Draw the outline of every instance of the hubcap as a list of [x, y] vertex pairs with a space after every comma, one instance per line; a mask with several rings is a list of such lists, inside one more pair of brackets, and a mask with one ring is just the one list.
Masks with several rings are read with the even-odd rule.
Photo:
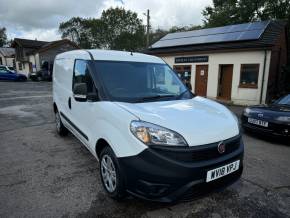
[[104, 155], [101, 162], [101, 171], [103, 183], [104, 183], [107, 190], [107, 191], [111, 193], [115, 191], [116, 187], [116, 172], [114, 164], [112, 160], [108, 155]]
[[56, 126], [58, 131], [60, 131], [60, 126], [61, 126], [59, 113], [57, 112], [55, 115]]

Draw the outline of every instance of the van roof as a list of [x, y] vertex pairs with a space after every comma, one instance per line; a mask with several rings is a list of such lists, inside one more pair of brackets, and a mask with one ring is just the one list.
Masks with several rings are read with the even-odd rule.
[[164, 62], [161, 58], [154, 56], [140, 53], [124, 51], [108, 50], [95, 49], [91, 49], [89, 50], [74, 50], [62, 53], [56, 56], [56, 59], [70, 58], [75, 59], [80, 59], [91, 60], [90, 54], [92, 55], [95, 60], [119, 61], [143, 62], [158, 63], [164, 63]]

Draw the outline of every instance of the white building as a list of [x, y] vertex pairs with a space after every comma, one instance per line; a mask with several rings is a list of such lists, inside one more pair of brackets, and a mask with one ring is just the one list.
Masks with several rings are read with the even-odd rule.
[[283, 22], [273, 21], [258, 22], [214, 28], [168, 34], [152, 45], [146, 53], [156, 55], [160, 57], [174, 69], [182, 79], [186, 79], [190, 81], [193, 93], [210, 98], [242, 105], [249, 105], [269, 102], [272, 98], [285, 90], [285, 86], [290, 84], [285, 84], [285, 76], [283, 73], [283, 66], [285, 66], [287, 61], [287, 47], [286, 26]]
[[75, 43], [67, 39], [64, 39], [50, 42], [34, 40], [15, 38], [11, 45], [15, 49], [16, 67], [17, 72], [19, 72], [29, 76], [29, 73], [38, 71], [42, 69], [46, 69], [47, 70], [52, 71], [53, 63], [54, 59], [57, 54], [72, 50], [79, 48]]
[[15, 50], [14, 48], [2, 47], [0, 49], [0, 65], [6, 65], [4, 66], [14, 67], [14, 68], [16, 67], [15, 58]]

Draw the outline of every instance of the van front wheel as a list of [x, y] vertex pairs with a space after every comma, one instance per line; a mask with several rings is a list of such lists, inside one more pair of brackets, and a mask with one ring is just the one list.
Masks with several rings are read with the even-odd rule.
[[68, 134], [68, 130], [67, 129], [63, 124], [61, 120], [60, 115], [58, 111], [57, 112], [56, 110], [55, 115], [56, 129], [58, 134], [61, 136], [64, 136]]
[[113, 151], [110, 147], [105, 147], [102, 151], [100, 155], [100, 174], [102, 182], [104, 188], [111, 198], [115, 199], [116, 200], [120, 200], [124, 198], [125, 196], [125, 190], [122, 176], [118, 163], [118, 161]]

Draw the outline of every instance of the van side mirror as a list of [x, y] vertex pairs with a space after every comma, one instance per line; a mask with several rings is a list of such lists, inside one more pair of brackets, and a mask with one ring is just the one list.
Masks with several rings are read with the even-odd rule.
[[87, 100], [90, 102], [96, 102], [100, 100], [98, 94], [97, 90], [96, 92], [92, 93], [87, 93]]
[[73, 93], [74, 93], [74, 97], [76, 101], [86, 101], [87, 99], [87, 84], [85, 83], [76, 83], [78, 84], [74, 84]]

